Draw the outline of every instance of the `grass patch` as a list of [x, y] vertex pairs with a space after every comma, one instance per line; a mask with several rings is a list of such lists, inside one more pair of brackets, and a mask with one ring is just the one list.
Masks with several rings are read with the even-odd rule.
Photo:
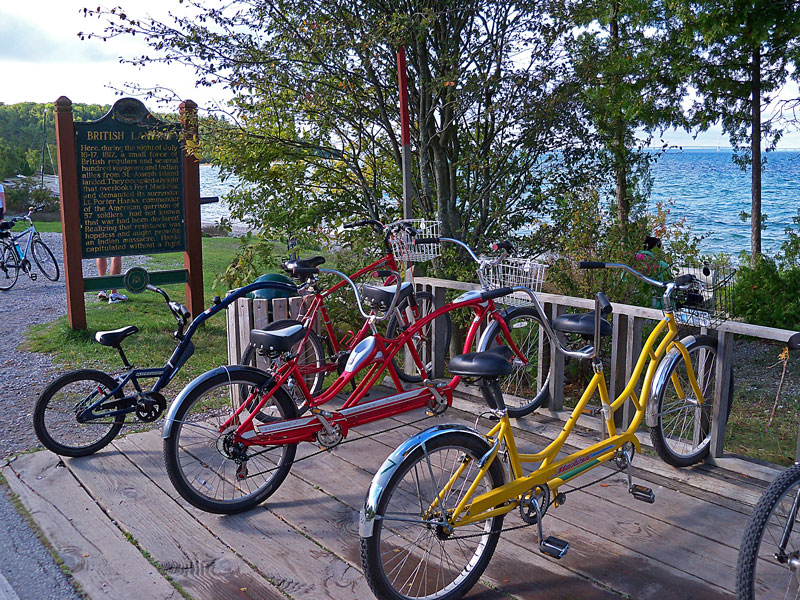
[[122, 531], [125, 537], [142, 555], [176, 590], [183, 597], [191, 600], [192, 596], [184, 589], [182, 585], [169, 575], [169, 574], [163, 567], [138, 541], [129, 531]]
[[[87, 295], [87, 331], [77, 331], [69, 328], [66, 315], [50, 323], [36, 325], [28, 330], [24, 344], [26, 350], [51, 354], [55, 363], [67, 369], [91, 367], [114, 372], [122, 371], [121, 360], [114, 350], [93, 342], [95, 331], [114, 329], [128, 325], [136, 325], [140, 332], [122, 345], [130, 362], [140, 367], [157, 367], [165, 364], [177, 344], [172, 337], [175, 321], [160, 295], [147, 291], [136, 295], [130, 294], [130, 302], [112, 305], [92, 300], [93, 295]], [[194, 336], [195, 353], [170, 385], [171, 391], [177, 391], [195, 377], [221, 364], [227, 364], [226, 320], [223, 313], [208, 321]], [[214, 295], [224, 295], [227, 290], [213, 283], [216, 277], [230, 263], [239, 244], [236, 238], [203, 238], [204, 304], [209, 305]], [[183, 253], [154, 255], [146, 267], [150, 270], [173, 268], [183, 264]], [[185, 289], [183, 283], [163, 286], [172, 300], [185, 303]]]

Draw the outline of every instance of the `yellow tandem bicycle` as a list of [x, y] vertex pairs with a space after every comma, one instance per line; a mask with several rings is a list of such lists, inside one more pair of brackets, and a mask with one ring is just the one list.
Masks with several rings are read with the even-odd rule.
[[[518, 453], [498, 378], [511, 372], [511, 354], [506, 347], [456, 356], [450, 362], [448, 370], [478, 384], [493, 419], [499, 421], [485, 435], [470, 427], [446, 423], [429, 428], [404, 442], [387, 458], [371, 482], [360, 517], [361, 555], [363, 568], [371, 589], [380, 600], [450, 600], [461, 597], [474, 585], [487, 566], [497, 544], [505, 515], [518, 509], [523, 525], [537, 525], [540, 552], [555, 558], [564, 557], [570, 544], [553, 536], [543, 537], [542, 520], [549, 507], [564, 505], [565, 495], [560, 486], [612, 459], [619, 470], [627, 470], [629, 492], [637, 499], [651, 504], [655, 499], [652, 489], [632, 483], [630, 465], [641, 444], [635, 435], [644, 419], [650, 428], [654, 447], [663, 460], [675, 466], [687, 466], [702, 460], [709, 452], [715, 387], [723, 383], [718, 381], [715, 338], [700, 333], [680, 339], [676, 319], [697, 326], [708, 326], [709, 314], [725, 310], [716, 304], [714, 293], [731, 284], [732, 275], [708, 277], [705, 282], [693, 274], [684, 274], [667, 283], [658, 282], [621, 263], [583, 262], [580, 268], [620, 268], [663, 291], [664, 314], [646, 341], [627, 385], [616, 400], [610, 401], [599, 350], [601, 336], [610, 334], [611, 304], [602, 292], [596, 295], [594, 313], [562, 315], [549, 322], [536, 295], [526, 287], [508, 288], [510, 292], [527, 291], [542, 318], [543, 327], [553, 344], [567, 356], [591, 360], [594, 375], [558, 437], [537, 454]], [[602, 441], [563, 457], [558, 456], [595, 391], [599, 394], [606, 435]], [[555, 336], [556, 331], [580, 335], [593, 343], [582, 350], [570, 350]], [[630, 399], [636, 412], [626, 430], [618, 432], [613, 415]], [[725, 382], [730, 407], [732, 378]], [[532, 464], [534, 470], [526, 475], [522, 466]], [[641, 394], [635, 392], [643, 375]]]

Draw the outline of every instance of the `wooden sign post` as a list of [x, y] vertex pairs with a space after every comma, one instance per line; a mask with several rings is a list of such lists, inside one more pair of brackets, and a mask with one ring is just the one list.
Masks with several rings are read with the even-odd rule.
[[98, 121], [74, 124], [70, 99], [61, 96], [56, 102], [56, 125], [68, 319], [72, 329], [86, 329], [84, 292], [124, 287], [124, 275], [84, 278], [80, 259], [184, 251], [184, 269], [150, 273], [150, 281], [156, 285], [185, 282], [188, 308], [195, 316], [204, 310], [200, 224], [199, 163], [189, 152], [197, 140], [197, 106], [189, 100], [181, 104], [181, 124], [166, 123], [154, 117], [139, 100], [128, 98], [117, 101], [109, 112]]

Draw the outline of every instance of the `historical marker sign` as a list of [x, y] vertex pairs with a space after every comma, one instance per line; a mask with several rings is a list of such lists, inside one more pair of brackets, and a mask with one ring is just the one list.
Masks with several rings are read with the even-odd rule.
[[197, 315], [204, 310], [199, 185], [199, 162], [186, 149], [197, 144], [197, 105], [189, 99], [180, 104], [180, 124], [165, 123], [153, 117], [139, 100], [128, 98], [117, 101], [107, 115], [95, 122], [74, 123], [71, 100], [62, 96], [56, 102], [56, 131], [64, 254], [64, 270], [67, 287], [67, 310], [70, 326], [75, 329], [86, 329], [85, 300], [83, 293], [131, 285], [136, 290], [142, 286], [141, 274], [135, 271], [125, 279], [121, 275], [83, 278], [81, 258], [184, 251], [184, 269], [148, 273], [154, 285], [185, 282], [187, 303], [191, 314]]
[[152, 116], [141, 102], [130, 97], [117, 102], [109, 113], [98, 121], [74, 124], [82, 254], [83, 258], [182, 251], [186, 248], [186, 237], [183, 198], [183, 156], [180, 141], [180, 125], [165, 123]]

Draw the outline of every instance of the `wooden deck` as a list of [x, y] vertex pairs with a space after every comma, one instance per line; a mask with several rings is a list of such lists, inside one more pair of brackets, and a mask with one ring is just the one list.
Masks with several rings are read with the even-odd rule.
[[[415, 412], [352, 431], [348, 439], [355, 441], [296, 465], [279, 491], [258, 508], [237, 516], [212, 516], [187, 505], [174, 491], [165, 473], [159, 430], [128, 435], [92, 457], [63, 460], [46, 451], [21, 456], [3, 468], [3, 474], [89, 598], [181, 598], [181, 592], [195, 599], [369, 599], [373, 597], [362, 575], [359, 557], [358, 513], [373, 473], [393, 448], [418, 430], [440, 422], [474, 423], [474, 404], [462, 399], [442, 417], [411, 424], [424, 415]], [[750, 510], [765, 484], [709, 465], [677, 471], [648, 455], [635, 459], [634, 479], [654, 488], [656, 504], [637, 502], [627, 492], [623, 473], [569, 496], [564, 506], [550, 511], [544, 522], [546, 535], [555, 535], [571, 543], [569, 554], [559, 561], [543, 556], [537, 548], [535, 527], [503, 533], [488, 570], [468, 598], [561, 599], [712, 599], [733, 597], [738, 544]], [[517, 438], [523, 452], [540, 448], [561, 427], [553, 421], [528, 419]], [[610, 472], [602, 466], [575, 482], [580, 485]], [[404, 423], [403, 427], [368, 439], [362, 436]], [[307, 443], [298, 449], [298, 458], [317, 450]], [[515, 512], [504, 523], [509, 527], [522, 523]], [[591, 443], [587, 437], [576, 439], [577, 445]]]

